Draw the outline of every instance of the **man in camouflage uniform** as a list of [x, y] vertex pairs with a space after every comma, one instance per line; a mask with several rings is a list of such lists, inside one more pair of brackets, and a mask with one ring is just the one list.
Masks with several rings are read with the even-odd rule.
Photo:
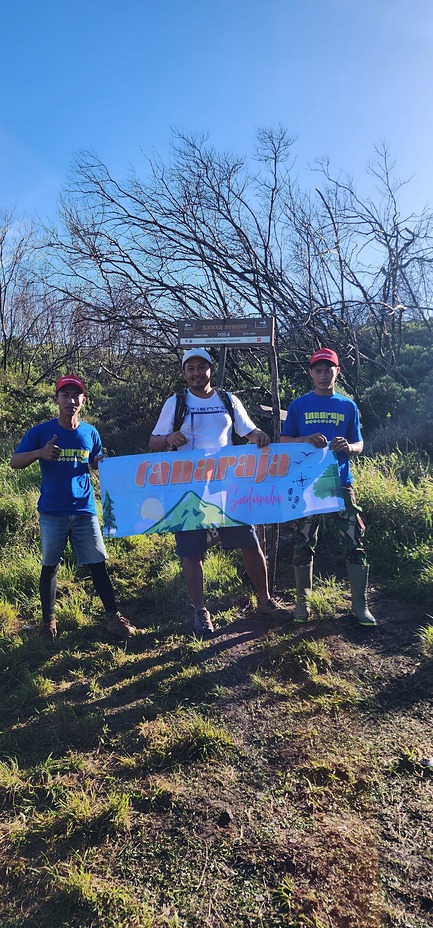
[[[362, 540], [365, 529], [352, 485], [352, 475], [350, 467], [350, 457], [361, 453], [364, 445], [360, 428], [358, 407], [351, 399], [335, 391], [335, 384], [340, 370], [338, 357], [335, 351], [327, 348], [321, 348], [313, 354], [310, 360], [310, 373], [315, 389], [290, 403], [281, 438], [281, 442], [306, 442], [320, 449], [328, 445], [337, 455], [345, 510], [334, 514], [343, 544], [352, 597], [352, 609], [361, 625], [371, 627], [377, 624], [367, 605], [368, 566]], [[294, 622], [302, 622], [308, 620], [310, 613], [308, 596], [312, 589], [313, 559], [317, 543], [320, 515], [313, 515], [299, 520], [295, 539], [294, 566], [297, 595], [297, 602], [294, 612]]]

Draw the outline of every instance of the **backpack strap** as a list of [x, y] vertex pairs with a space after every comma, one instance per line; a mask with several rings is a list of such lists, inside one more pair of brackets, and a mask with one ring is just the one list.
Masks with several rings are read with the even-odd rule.
[[219, 388], [215, 390], [217, 394], [222, 401], [225, 407], [231, 418], [232, 422], [233, 430], [234, 428], [234, 410], [233, 405], [231, 399], [229, 395], [225, 390]]
[[215, 390], [223, 403], [231, 418], [232, 422], [232, 441], [234, 445], [247, 443], [245, 439], [239, 436], [235, 429], [235, 417], [233, 404], [228, 392], [220, 388]]
[[180, 430], [188, 411], [188, 408], [186, 402], [186, 389], [176, 394], [176, 400], [173, 429], [173, 432]]

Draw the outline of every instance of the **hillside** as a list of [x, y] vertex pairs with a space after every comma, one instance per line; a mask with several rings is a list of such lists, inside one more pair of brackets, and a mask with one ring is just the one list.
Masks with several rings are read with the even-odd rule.
[[[86, 577], [77, 587], [68, 561], [60, 583], [59, 622], [62, 632], [57, 645], [47, 652], [37, 639], [32, 615], [23, 616], [2, 640], [0, 655], [2, 670], [0, 795], [2, 800], [2, 827], [0, 919], [1, 928], [158, 928], [163, 925], [181, 928], [380, 928], [427, 928], [433, 917], [431, 862], [432, 770], [421, 761], [433, 755], [432, 642], [426, 612], [391, 596], [392, 589], [373, 589], [371, 602], [380, 624], [376, 631], [361, 630], [349, 615], [345, 578], [316, 584], [316, 610], [323, 614], [304, 627], [264, 622], [253, 612], [250, 594], [238, 578], [236, 558], [212, 548], [207, 563], [208, 593], [217, 628], [214, 638], [203, 643], [191, 635], [189, 610], [169, 536], [112, 541], [111, 568], [127, 614], [143, 632], [125, 647], [116, 647], [92, 618], [98, 609]], [[279, 561], [278, 588], [293, 587], [289, 549]], [[316, 568], [325, 575], [329, 566], [323, 559]]]

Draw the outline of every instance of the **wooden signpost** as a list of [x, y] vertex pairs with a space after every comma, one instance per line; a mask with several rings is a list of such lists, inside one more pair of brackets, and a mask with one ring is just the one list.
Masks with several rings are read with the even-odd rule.
[[225, 318], [208, 320], [202, 319], [184, 320], [178, 322], [178, 344], [186, 348], [204, 344], [223, 347], [231, 346], [258, 345], [274, 345], [274, 317]]

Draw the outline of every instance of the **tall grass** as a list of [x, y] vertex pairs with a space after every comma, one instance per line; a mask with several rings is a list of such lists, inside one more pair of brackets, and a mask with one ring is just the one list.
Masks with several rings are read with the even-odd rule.
[[19, 607], [23, 615], [28, 616], [35, 610], [39, 609], [39, 601], [38, 590], [40, 571], [40, 554], [35, 551], [29, 550], [21, 546], [11, 546], [3, 552], [0, 561], [0, 588], [3, 598], [8, 602]]
[[377, 580], [394, 581], [394, 588], [405, 594], [430, 599], [433, 593], [433, 474], [424, 459], [396, 451], [388, 455], [378, 455], [373, 458], [364, 458], [355, 465], [356, 492], [367, 526], [366, 545], [370, 562]]

